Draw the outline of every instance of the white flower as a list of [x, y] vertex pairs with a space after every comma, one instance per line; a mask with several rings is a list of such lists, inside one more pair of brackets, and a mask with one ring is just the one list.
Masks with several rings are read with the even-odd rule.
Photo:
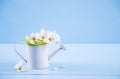
[[51, 36], [55, 42], [59, 42], [60, 41], [60, 37], [54, 30], [52, 33], [52, 36]]
[[23, 71], [23, 66], [22, 68], [23, 63], [24, 62], [20, 61], [15, 65], [15, 69], [19, 72]]
[[60, 40], [60, 36], [54, 31], [46, 31], [45, 34], [46, 32], [45, 36], [45, 40], [43, 40], [47, 43], [55, 42], [59, 42]]
[[60, 41], [60, 36], [54, 31], [47, 31], [43, 29], [41, 29], [39, 33], [33, 33], [28, 36], [27, 35], [25, 40], [27, 41], [25, 41], [28, 45], [32, 45], [30, 44], [35, 45], [41, 45], [50, 43], [55, 42], [60, 42], [61, 40]]
[[50, 42], [48, 43], [53, 42], [54, 38], [53, 32], [49, 31], [47, 31], [46, 34], [46, 39]]
[[42, 28], [38, 35], [38, 39], [43, 40], [46, 38], [46, 31], [43, 29]]
[[44, 41], [46, 43], [50, 43], [49, 39], [45, 38]]
[[35, 33], [31, 33], [30, 36], [26, 36], [26, 40], [30, 40], [28, 41], [32, 44], [36, 44], [34, 43], [38, 40], [37, 36], [37, 32], [35, 35]]

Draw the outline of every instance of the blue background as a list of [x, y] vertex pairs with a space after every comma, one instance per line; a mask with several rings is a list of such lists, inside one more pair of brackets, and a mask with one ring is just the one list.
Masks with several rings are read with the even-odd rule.
[[44, 28], [48, 30], [55, 30], [59, 33], [62, 38], [63, 42], [68, 43], [120, 43], [120, 0], [0, 0], [0, 43], [14, 43], [22, 40], [24, 37], [32, 32], [39, 32], [40, 28]]

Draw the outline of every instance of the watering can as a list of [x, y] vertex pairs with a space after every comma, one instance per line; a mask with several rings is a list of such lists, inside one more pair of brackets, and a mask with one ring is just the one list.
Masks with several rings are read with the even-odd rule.
[[59, 43], [59, 48], [57, 49], [53, 52], [49, 54], [48, 50], [48, 46], [47, 45], [35, 46], [27, 46], [29, 45], [26, 46], [27, 50], [27, 59], [25, 59], [17, 50], [15, 45], [15, 52], [27, 63], [27, 67], [31, 69], [43, 69], [49, 67], [49, 59], [50, 61], [52, 57], [53, 59], [53, 56], [59, 52], [61, 50], [66, 50], [66, 47], [63, 45], [65, 44]]

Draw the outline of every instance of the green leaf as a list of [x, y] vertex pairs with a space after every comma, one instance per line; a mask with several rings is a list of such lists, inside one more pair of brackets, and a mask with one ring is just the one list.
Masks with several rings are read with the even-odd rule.
[[47, 44], [43, 41], [45, 40], [39, 40], [34, 43], [36, 44], [31, 44], [29, 40], [23, 39], [23, 43], [24, 42], [29, 46], [35, 46], [44, 45]]

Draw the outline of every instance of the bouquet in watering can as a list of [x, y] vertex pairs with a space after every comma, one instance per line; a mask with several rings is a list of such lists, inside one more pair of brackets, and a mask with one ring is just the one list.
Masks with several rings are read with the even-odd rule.
[[42, 29], [41, 29], [39, 33], [31, 33], [30, 35], [26, 36], [26, 38], [22, 40], [29, 46], [36, 46], [48, 44], [54, 42], [60, 42], [60, 36], [54, 31], [49, 31]]
[[[23, 41], [24, 43], [31, 47], [32, 46], [39, 46], [49, 44], [55, 42], [61, 42], [60, 37], [55, 31], [51, 31], [43, 29], [41, 29], [40, 32], [36, 33], [32, 33], [24, 38]], [[23, 66], [23, 62], [21, 61], [19, 62], [15, 65], [15, 69], [20, 72], [20, 71], [24, 71], [25, 68]], [[25, 59], [20, 55], [18, 51], [16, 49], [16, 53], [21, 57], [22, 57], [23, 61]], [[61, 50], [63, 47], [64, 46], [60, 45], [61, 47], [57, 50]], [[49, 59], [46, 60], [49, 60], [53, 55], [52, 53], [50, 57], [49, 55]], [[52, 52], [55, 53], [57, 52]], [[26, 60], [25, 61], [27, 64]], [[40, 56], [39, 58], [41, 58]], [[43, 56], [42, 58], [44, 58]]]

